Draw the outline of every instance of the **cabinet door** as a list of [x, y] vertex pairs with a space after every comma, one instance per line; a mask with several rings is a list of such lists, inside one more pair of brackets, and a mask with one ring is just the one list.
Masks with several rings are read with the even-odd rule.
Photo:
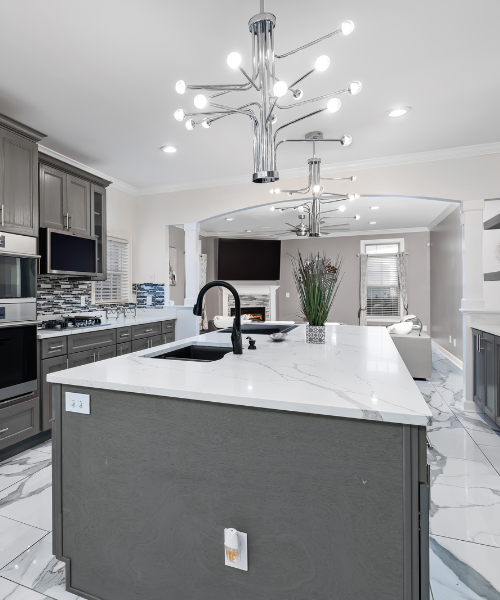
[[37, 144], [23, 137], [0, 128], [0, 230], [34, 236], [38, 236], [38, 204], [37, 161], [38, 157]]
[[485, 366], [485, 395], [484, 410], [485, 414], [493, 420], [496, 420], [497, 416], [496, 395], [496, 364], [495, 355], [496, 351], [495, 336], [487, 333], [482, 333], [482, 344]]
[[163, 339], [161, 335], [159, 335], [151, 338], [150, 339], [150, 344], [149, 346], [150, 348], [161, 345], [163, 343]]
[[170, 343], [175, 341], [175, 337], [173, 333], [168, 333], [170, 334], [162, 334], [162, 344], [165, 344]]
[[132, 347], [131, 342], [126, 342], [122, 343], [118, 343], [117, 346], [117, 356], [121, 356], [132, 352]]
[[88, 350], [68, 355], [68, 368], [72, 368], [84, 365], [95, 362], [97, 359], [96, 354], [96, 350]]
[[91, 235], [97, 237], [97, 269], [98, 275], [92, 279], [103, 281], [107, 279], [107, 245], [106, 222], [106, 189], [91, 183]]
[[41, 380], [40, 384], [41, 394], [41, 430], [44, 431], [51, 428], [52, 402], [52, 384], [47, 381], [47, 375], [56, 372], [68, 369], [68, 357], [65, 355], [57, 357], [45, 359], [41, 360]]
[[69, 230], [76, 234], [91, 235], [90, 204], [90, 183], [80, 178], [67, 174], [67, 212], [69, 216]]
[[474, 342], [473, 363], [474, 374], [473, 381], [473, 390], [474, 400], [480, 409], [480, 410], [484, 412], [486, 390], [485, 352], [483, 348], [484, 344], [482, 337], [482, 332], [472, 329]]
[[39, 187], [40, 209], [40, 227], [51, 228], [61, 230], [67, 229], [68, 224], [67, 219], [67, 205], [66, 198], [67, 174], [52, 167], [40, 163], [39, 170]]
[[150, 342], [151, 338], [145, 338], [141, 339], [132, 341], [132, 352], [140, 351], [141, 350], [148, 349], [150, 346]]
[[109, 346], [111, 347], [106, 347], [98, 348], [95, 350], [96, 356], [96, 361], [102, 361], [107, 359], [116, 357], [117, 353], [116, 350], [116, 346]]
[[15, 443], [30, 437], [40, 432], [40, 399], [37, 397], [26, 401], [10, 404], [4, 408], [0, 408], [0, 450], [1, 450]]

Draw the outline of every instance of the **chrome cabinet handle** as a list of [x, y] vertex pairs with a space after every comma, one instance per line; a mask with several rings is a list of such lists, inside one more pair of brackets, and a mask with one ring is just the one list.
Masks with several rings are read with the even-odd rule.
[[100, 359], [99, 352], [97, 352], [97, 361], [101, 360]]
[[1, 208], [1, 215], [2, 213], [1, 220], [1, 225], [4, 226], [4, 206], [2, 203]]
[[153, 331], [153, 329], [148, 329], [144, 331], [146, 332], [145, 333]]
[[51, 346], [50, 345], [49, 350], [53, 350], [63, 348], [63, 345], [58, 345], [60, 346]]
[[70, 368], [69, 367], [69, 358], [67, 358], [66, 361], [66, 369]]
[[71, 225], [72, 219], [72, 215], [68, 215], [68, 229], [69, 229], [73, 226]]
[[5, 428], [1, 430], [0, 429], [0, 433], [2, 433], [8, 431], [9, 428]]
[[64, 227], [65, 229], [69, 229], [69, 213], [66, 213], [65, 218], [65, 222]]
[[94, 363], [96, 360], [95, 356], [96, 357], [95, 351], [93, 354], [93, 359]]

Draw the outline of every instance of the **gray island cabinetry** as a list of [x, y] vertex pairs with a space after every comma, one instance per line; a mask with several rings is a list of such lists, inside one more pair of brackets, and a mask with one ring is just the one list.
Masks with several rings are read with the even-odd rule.
[[491, 326], [489, 331], [485, 331], [478, 329], [472, 329], [472, 333], [474, 342], [473, 347], [473, 394], [474, 400], [481, 412], [483, 412], [498, 425], [500, 425], [500, 326]]
[[[263, 335], [257, 335], [257, 352], [230, 353], [212, 363], [154, 358], [188, 344], [231, 347], [230, 334], [212, 333], [50, 375], [53, 388], [54, 448], [53, 544], [55, 556], [66, 563], [67, 590], [81, 597], [96, 600], [176, 599], [279, 600], [327, 599], [336, 600], [427, 600], [429, 591], [428, 554], [429, 480], [426, 457], [426, 425], [432, 416], [384, 328], [328, 326], [326, 346], [308, 345], [302, 325], [278, 345]], [[232, 527], [248, 535], [248, 571], [229, 568], [224, 563], [224, 528]], [[71, 401], [75, 392], [89, 397], [89, 415], [72, 411]]]

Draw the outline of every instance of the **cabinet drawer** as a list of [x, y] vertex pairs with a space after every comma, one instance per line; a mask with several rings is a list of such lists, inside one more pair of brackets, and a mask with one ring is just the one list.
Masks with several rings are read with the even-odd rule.
[[174, 333], [175, 321], [171, 320], [170, 321], [166, 321], [162, 322], [162, 333]]
[[116, 330], [117, 334], [117, 338], [116, 339], [117, 343], [126, 342], [131, 340], [132, 338], [132, 329], [129, 325], [129, 327], [123, 327], [119, 328]]
[[165, 333], [161, 336], [162, 340], [162, 344], [165, 344], [170, 343], [175, 341], [175, 337], [174, 333]]
[[161, 345], [163, 343], [161, 334], [157, 336], [155, 336], [132, 341], [132, 352], [134, 352], [150, 348]]
[[40, 415], [39, 408], [40, 402], [38, 397], [1, 409], [0, 410], [0, 450], [15, 443], [39, 433], [40, 429]]
[[118, 343], [117, 346], [117, 356], [121, 356], [132, 352], [132, 343], [130, 342], [127, 342], [123, 343]]
[[132, 339], [135, 340], [145, 337], [149, 337], [161, 334], [161, 322], [157, 322], [139, 325], [132, 326]]
[[58, 337], [48, 338], [41, 340], [41, 358], [45, 359], [62, 355], [67, 354], [68, 336], [62, 336]]
[[114, 345], [116, 344], [116, 329], [106, 329], [80, 334], [76, 334], [69, 336], [68, 345], [68, 353], [82, 352], [88, 350]]
[[95, 348], [91, 350], [87, 350], [82, 352], [78, 352], [68, 355], [68, 368], [72, 368], [104, 360], [111, 358], [116, 357], [116, 346], [105, 346], [103, 347]]

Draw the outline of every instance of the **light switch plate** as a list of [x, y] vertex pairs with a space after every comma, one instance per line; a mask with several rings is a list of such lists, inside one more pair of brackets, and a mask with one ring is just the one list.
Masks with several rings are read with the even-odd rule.
[[[226, 556], [225, 545], [224, 550], [225, 566], [231, 567], [242, 570], [248, 571], [248, 556], [247, 537], [247, 533], [239, 532], [238, 530], [237, 534], [238, 534], [240, 549], [239, 561], [235, 563], [228, 561]], [[224, 540], [225, 538], [226, 528], [224, 531]]]
[[79, 413], [82, 414], [90, 414], [90, 395], [70, 392], [66, 392], [65, 395], [66, 411]]

